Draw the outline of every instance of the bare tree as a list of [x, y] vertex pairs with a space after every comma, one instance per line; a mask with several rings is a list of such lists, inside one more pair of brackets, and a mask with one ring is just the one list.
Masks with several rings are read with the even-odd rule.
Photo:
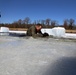
[[57, 21], [53, 20], [52, 22], [51, 20], [51, 26], [52, 28], [56, 26], [57, 25]]
[[65, 19], [63, 25], [63, 26], [66, 30], [68, 27], [68, 23], [69, 25], [68, 20], [69, 19]]
[[45, 25], [45, 20], [41, 20], [41, 24], [44, 25]]
[[75, 20], [74, 19], [70, 19], [69, 22], [69, 28], [72, 29], [73, 29], [74, 24]]
[[48, 18], [46, 20], [46, 25], [50, 25], [51, 20]]
[[36, 20], [32, 23], [35, 25], [39, 23], [41, 24], [41, 20]]
[[26, 17], [23, 21], [24, 24], [29, 24], [31, 21], [29, 17]]
[[18, 24], [22, 25], [20, 24], [22, 24], [22, 20], [20, 18], [18, 21]]

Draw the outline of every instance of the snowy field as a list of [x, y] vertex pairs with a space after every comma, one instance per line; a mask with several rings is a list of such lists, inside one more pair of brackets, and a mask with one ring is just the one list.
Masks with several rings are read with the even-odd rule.
[[[49, 38], [40, 38], [24, 37], [18, 37], [4, 36], [0, 36], [0, 75], [76, 75], [76, 40], [66, 39]], [[68, 34], [67, 34], [68, 36], [70, 35]]]

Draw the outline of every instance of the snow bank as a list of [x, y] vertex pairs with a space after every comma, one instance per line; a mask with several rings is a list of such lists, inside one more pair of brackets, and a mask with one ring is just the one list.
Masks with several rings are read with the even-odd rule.
[[52, 28], [52, 30], [53, 36], [57, 37], [61, 37], [65, 35], [65, 28], [61, 27], [56, 27]]
[[1, 27], [0, 30], [0, 35], [9, 35], [9, 33], [17, 33], [22, 34], [26, 34], [26, 31], [12, 31], [8, 29], [10, 28], [6, 27]]
[[8, 31], [11, 33], [21, 33], [19, 34], [23, 33], [26, 34], [28, 32], [26, 31]]
[[0, 32], [1, 32], [0, 35], [9, 35], [9, 34], [8, 31], [9, 33], [9, 28], [7, 27], [1, 27]]
[[48, 33], [49, 35], [53, 35], [52, 30], [53, 29], [43, 28], [41, 29], [42, 33]]
[[44, 29], [40, 30], [43, 32], [41, 33], [45, 33], [45, 32], [49, 34], [49, 35], [53, 35], [55, 37], [61, 37], [65, 35], [65, 29], [62, 27], [55, 27], [51, 29], [46, 28], [48, 29]]
[[1, 32], [9, 32], [9, 28], [7, 27], [1, 27]]
[[65, 36], [62, 37], [67, 38], [69, 38], [76, 39], [76, 34], [74, 33], [65, 33]]

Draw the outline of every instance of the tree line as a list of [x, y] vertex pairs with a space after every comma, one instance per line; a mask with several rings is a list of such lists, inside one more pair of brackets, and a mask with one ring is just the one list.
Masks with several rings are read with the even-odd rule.
[[48, 18], [44, 20], [35, 20], [33, 23], [29, 17], [26, 17], [24, 20], [20, 19], [17, 21], [12, 22], [14, 23], [8, 24], [2, 24], [4, 23], [0, 24], [0, 27], [5, 26], [11, 28], [28, 28], [33, 25], [35, 25], [39, 23], [41, 24], [43, 28], [51, 28], [60, 26], [65, 28], [66, 29], [76, 29], [76, 27], [75, 20], [71, 18], [72, 19], [66, 19], [64, 20], [62, 25], [60, 25], [59, 26], [58, 21], [54, 20], [52, 20], [49, 18]]

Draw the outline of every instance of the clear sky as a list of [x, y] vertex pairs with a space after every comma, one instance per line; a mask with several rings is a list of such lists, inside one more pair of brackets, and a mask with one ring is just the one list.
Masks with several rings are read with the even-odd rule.
[[11, 23], [20, 19], [22, 19], [22, 20], [26, 18], [27, 17], [29, 17], [32, 21], [33, 22], [35, 20], [42, 20], [42, 19], [44, 20], [48, 18], [52, 19], [50, 20], [54, 20], [58, 21], [59, 24], [62, 24], [64, 20], [65, 19], [69, 19], [71, 18], [75, 20], [76, 22], [76, 0], [0, 0], [0, 9], [1, 15], [0, 22], [3, 23]]

